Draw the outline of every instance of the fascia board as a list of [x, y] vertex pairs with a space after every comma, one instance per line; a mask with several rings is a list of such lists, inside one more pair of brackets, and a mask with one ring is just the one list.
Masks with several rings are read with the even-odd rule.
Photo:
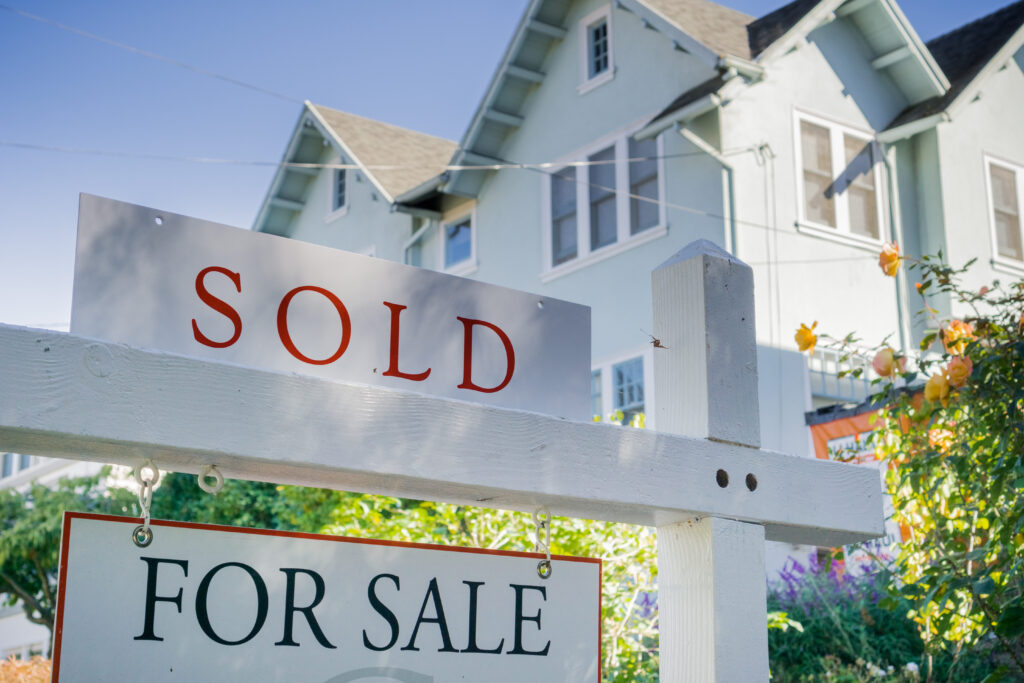
[[998, 72], [1014, 55], [1024, 44], [1024, 24], [1014, 34], [961, 92], [946, 108], [951, 118], [964, 106], [973, 100], [984, 84], [991, 75]]
[[764, 65], [787, 53], [817, 27], [828, 19], [845, 0], [823, 0], [759, 55], [754, 59], [758, 63]]
[[310, 108], [310, 103], [306, 101], [294, 127], [292, 134], [286, 146], [271, 182], [261, 203], [260, 208], [252, 225], [251, 231], [258, 231], [266, 217], [267, 211], [270, 205], [270, 201], [282, 182], [286, 163], [301, 135], [302, 130]]
[[306, 104], [313, 117], [313, 121], [321, 131], [325, 138], [333, 141], [344, 153], [351, 161], [357, 165], [360, 169], [371, 181], [374, 186], [390, 204], [394, 203], [394, 199], [383, 187], [375, 176], [352, 151], [331, 126], [327, 123], [313, 104], [307, 101]]
[[[506, 71], [517, 53], [525, 37], [530, 19], [534, 16], [544, 0], [531, 0], [526, 8], [512, 37], [489, 83], [486, 91], [476, 109], [468, 127], [461, 140], [451, 160], [451, 165], [458, 165], [465, 150], [471, 149], [481, 125], [484, 120], [484, 115], [497, 93], [499, 85], [503, 79]], [[450, 182], [454, 183], [459, 177], [460, 171], [453, 171]]]

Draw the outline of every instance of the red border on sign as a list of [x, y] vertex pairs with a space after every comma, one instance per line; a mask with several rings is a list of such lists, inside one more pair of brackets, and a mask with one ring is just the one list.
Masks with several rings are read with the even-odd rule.
[[[442, 551], [542, 559], [546, 556], [540, 553], [477, 548], [363, 538], [218, 525], [151, 519], [150, 526], [157, 526], [304, 539], [309, 540], [400, 547]], [[59, 683], [61, 645], [63, 628], [64, 600], [67, 571], [71, 521], [77, 518], [137, 525], [142, 523], [144, 519], [110, 515], [75, 512], [65, 512], [62, 529], [57, 603], [52, 654], [52, 683]], [[601, 651], [602, 617], [603, 560], [599, 558], [590, 558], [560, 555], [551, 555], [552, 560], [597, 564], [599, 569], [598, 604], [598, 680], [601, 681], [603, 660]]]

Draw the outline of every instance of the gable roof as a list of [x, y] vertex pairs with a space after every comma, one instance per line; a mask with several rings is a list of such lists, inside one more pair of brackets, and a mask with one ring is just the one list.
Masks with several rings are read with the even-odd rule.
[[720, 56], [732, 55], [746, 59], [752, 56], [748, 40], [746, 27], [752, 21], [753, 17], [708, 0], [638, 0], [644, 5], [664, 18], [679, 30], [685, 32]]
[[946, 111], [979, 75], [992, 60], [1008, 45], [1024, 24], [1024, 0], [1021, 0], [927, 42], [927, 47], [949, 79], [950, 87], [947, 93], [907, 108], [889, 125], [890, 130], [908, 123]]
[[755, 57], [784, 35], [819, 4], [820, 0], [795, 0], [746, 25], [747, 38], [750, 53]]
[[393, 202], [394, 198], [443, 172], [458, 146], [456, 142], [319, 105], [309, 104], [310, 109], [328, 129], [337, 143], [345, 149], [352, 162], [360, 165], [382, 191], [389, 202]]

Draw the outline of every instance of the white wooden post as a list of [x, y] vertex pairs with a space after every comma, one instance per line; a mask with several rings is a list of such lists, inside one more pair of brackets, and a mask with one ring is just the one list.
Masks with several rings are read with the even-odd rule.
[[[658, 429], [662, 431], [758, 449], [760, 440], [752, 270], [712, 243], [703, 240], [689, 245], [652, 273], [654, 334], [665, 348], [654, 349], [654, 370]], [[711, 516], [658, 525], [660, 668], [661, 683], [764, 681], [768, 679], [764, 546], [764, 526]], [[722, 460], [714, 475], [698, 485], [724, 489], [737, 501], [758, 496], [758, 479], [737, 460]]]

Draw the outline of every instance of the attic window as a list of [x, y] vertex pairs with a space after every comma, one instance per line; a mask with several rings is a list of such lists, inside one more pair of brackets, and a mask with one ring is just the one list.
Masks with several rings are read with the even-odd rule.
[[[329, 173], [330, 185], [327, 195], [328, 199], [327, 213], [325, 217], [325, 222], [331, 222], [345, 215], [348, 210], [348, 179], [347, 169], [341, 168], [335, 168]], [[347, 163], [343, 156], [339, 156], [335, 163], [342, 165]]]
[[580, 84], [577, 91], [582, 94], [611, 79], [614, 73], [611, 15], [610, 5], [601, 8], [583, 18], [579, 23], [580, 63]]
[[588, 78], [594, 78], [608, 70], [609, 66], [609, 47], [608, 24], [606, 19], [603, 19], [588, 28], [588, 51], [589, 55], [588, 66]]

